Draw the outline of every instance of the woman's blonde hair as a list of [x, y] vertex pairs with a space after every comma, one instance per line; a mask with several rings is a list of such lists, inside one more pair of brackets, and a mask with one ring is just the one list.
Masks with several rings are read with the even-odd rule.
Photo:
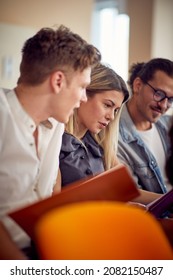
[[[106, 91], [115, 90], [119, 92], [123, 93], [124, 97], [123, 103], [128, 99], [129, 93], [126, 85], [123, 79], [112, 69], [107, 65], [106, 65], [100, 63], [92, 69], [91, 76], [91, 82], [86, 91], [89, 98], [92, 98], [96, 94], [102, 93]], [[92, 134], [94, 138], [103, 149], [104, 151], [104, 163], [105, 171], [116, 165], [118, 161], [116, 155], [118, 142], [119, 124], [120, 110], [116, 114], [113, 121], [111, 121], [105, 129], [101, 131], [97, 134]], [[72, 135], [76, 136], [78, 129], [77, 114], [77, 110], [75, 110], [74, 115], [70, 119], [66, 126], [66, 131]]]

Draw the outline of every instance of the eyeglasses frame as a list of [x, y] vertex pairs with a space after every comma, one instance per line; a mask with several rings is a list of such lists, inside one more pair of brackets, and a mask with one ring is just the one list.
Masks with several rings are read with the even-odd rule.
[[[146, 84], [154, 91], [153, 96], [154, 101], [158, 102], [162, 102], [166, 97], [168, 102], [167, 105], [168, 103], [168, 107], [173, 107], [173, 101], [173, 97], [168, 97], [164, 91], [163, 90], [155, 89], [150, 83], [146, 82], [144, 83]], [[156, 100], [156, 97], [155, 97], [158, 92], [160, 92], [164, 94], [164, 97], [159, 100]], [[172, 101], [170, 101], [171, 99]]]

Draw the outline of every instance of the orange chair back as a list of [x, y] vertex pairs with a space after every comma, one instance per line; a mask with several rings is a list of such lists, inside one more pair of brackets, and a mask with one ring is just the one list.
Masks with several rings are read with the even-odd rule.
[[52, 210], [42, 217], [38, 223], [35, 231], [36, 237], [36, 242], [41, 259], [81, 260], [141, 260], [173, 259], [173, 251], [164, 233], [157, 220], [150, 214], [133, 206], [122, 203], [106, 202], [85, 202], [72, 204]]

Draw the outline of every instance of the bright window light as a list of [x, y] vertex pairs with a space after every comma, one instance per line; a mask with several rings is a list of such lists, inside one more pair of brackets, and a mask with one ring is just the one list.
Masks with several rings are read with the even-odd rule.
[[102, 57], [102, 62], [109, 64], [118, 74], [122, 76], [126, 82], [128, 78], [128, 63], [129, 41], [129, 17], [125, 14], [118, 14], [118, 10], [115, 8], [104, 8], [97, 11], [94, 15], [95, 17], [93, 21], [93, 30], [92, 41], [97, 47], [101, 51]]

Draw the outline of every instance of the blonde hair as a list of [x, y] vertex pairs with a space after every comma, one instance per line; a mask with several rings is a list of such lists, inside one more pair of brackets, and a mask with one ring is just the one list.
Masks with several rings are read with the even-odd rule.
[[[119, 92], [123, 93], [124, 97], [123, 103], [128, 99], [129, 93], [126, 85], [123, 79], [115, 72], [110, 67], [100, 63], [92, 69], [91, 76], [91, 82], [87, 89], [87, 94], [90, 99], [95, 95], [106, 91], [115, 90]], [[106, 128], [97, 134], [92, 134], [94, 138], [97, 142], [103, 149], [104, 153], [104, 163], [105, 171], [116, 165], [118, 162], [116, 155], [118, 142], [119, 127], [120, 109], [115, 115], [114, 120], [110, 122]], [[70, 119], [66, 126], [66, 131], [76, 137], [78, 131], [79, 131], [78, 127], [77, 116], [77, 110], [75, 110], [74, 115]]]

